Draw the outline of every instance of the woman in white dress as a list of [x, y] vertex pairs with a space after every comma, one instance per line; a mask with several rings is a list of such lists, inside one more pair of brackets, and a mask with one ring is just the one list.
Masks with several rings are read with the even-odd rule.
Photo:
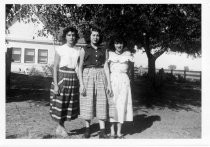
[[[133, 121], [133, 116], [132, 99], [130, 83], [130, 80], [128, 75], [130, 62], [134, 60], [133, 59], [132, 54], [128, 51], [125, 50], [125, 42], [122, 38], [117, 38], [113, 40], [114, 51], [109, 51], [109, 55], [108, 62], [109, 62], [111, 75], [110, 74], [111, 83], [113, 94], [113, 98], [116, 110], [114, 118], [110, 118], [111, 128], [111, 138], [115, 138], [115, 137], [119, 138], [123, 138], [123, 136], [121, 133], [121, 128], [124, 121]], [[117, 127], [117, 133], [115, 136], [115, 128], [114, 130], [115, 124]]]

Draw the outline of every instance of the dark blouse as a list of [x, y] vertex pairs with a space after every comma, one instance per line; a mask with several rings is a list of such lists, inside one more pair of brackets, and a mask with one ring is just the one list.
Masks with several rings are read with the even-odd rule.
[[93, 66], [96, 67], [100, 67], [104, 65], [106, 56], [106, 51], [104, 47], [98, 47], [98, 49], [94, 49], [91, 45], [88, 45], [84, 47], [85, 54], [84, 61], [84, 68], [87, 67]]

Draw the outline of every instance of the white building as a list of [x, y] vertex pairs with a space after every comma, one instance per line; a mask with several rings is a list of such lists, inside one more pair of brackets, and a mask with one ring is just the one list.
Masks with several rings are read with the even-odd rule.
[[[34, 68], [38, 70], [42, 71], [44, 66], [49, 65], [49, 66], [53, 64], [54, 56], [54, 51], [57, 45], [58, 46], [62, 44], [58, 42], [56, 44], [53, 40], [53, 36], [49, 34], [46, 35], [48, 36], [39, 36], [38, 33], [42, 30], [44, 26], [42, 22], [40, 21], [39, 21], [35, 23], [29, 22], [31, 23], [27, 23], [16, 21], [13, 25], [9, 27], [6, 33], [6, 38], [7, 48], [11, 48], [12, 52], [11, 50], [12, 55], [11, 56], [12, 60], [11, 67], [11, 72], [23, 72], [30, 69]], [[84, 43], [84, 39], [80, 39], [77, 45], [79, 46], [83, 46], [85, 42]]]

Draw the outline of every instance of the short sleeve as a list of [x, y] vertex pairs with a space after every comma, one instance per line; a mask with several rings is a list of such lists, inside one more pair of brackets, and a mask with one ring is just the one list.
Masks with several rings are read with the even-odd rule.
[[57, 46], [59, 47], [55, 47], [55, 51], [60, 57], [61, 53], [61, 46]]
[[113, 61], [113, 52], [109, 51], [108, 52], [108, 57], [107, 61], [110, 62], [108, 61]]
[[132, 54], [132, 53], [127, 51], [126, 54], [127, 60], [133, 62], [134, 62], [134, 58]]
[[125, 53], [124, 51], [122, 58], [121, 57], [121, 62], [124, 62], [129, 61], [134, 62], [133, 55], [132, 56], [131, 52], [127, 51]]

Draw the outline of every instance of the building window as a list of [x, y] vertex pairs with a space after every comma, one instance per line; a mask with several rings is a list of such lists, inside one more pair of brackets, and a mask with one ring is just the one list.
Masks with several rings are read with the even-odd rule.
[[21, 48], [12, 48], [12, 62], [15, 62], [20, 63], [21, 61]]
[[45, 64], [47, 64], [48, 60], [48, 50], [44, 49], [39, 49], [38, 52], [38, 63]]
[[25, 55], [24, 62], [27, 63], [35, 63], [35, 49], [33, 49], [25, 48]]

